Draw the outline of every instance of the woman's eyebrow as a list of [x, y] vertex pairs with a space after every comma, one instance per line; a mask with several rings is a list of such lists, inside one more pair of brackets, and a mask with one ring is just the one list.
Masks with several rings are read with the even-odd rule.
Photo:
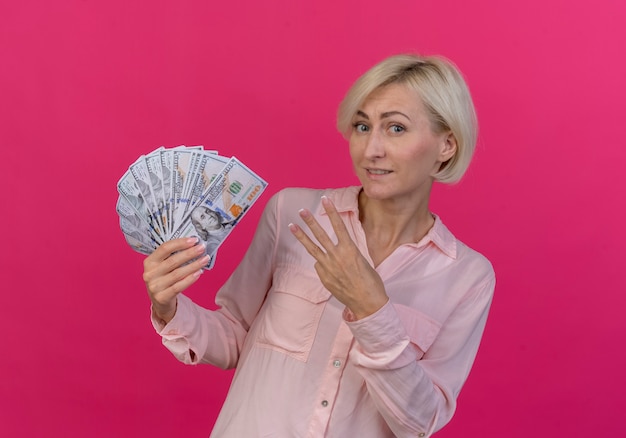
[[399, 115], [404, 117], [408, 120], [410, 121], [411, 120], [409, 116], [399, 111], [388, 111], [390, 112], [385, 112], [381, 114], [381, 118], [387, 118], [395, 115]]
[[[391, 117], [395, 115], [399, 115], [404, 117], [408, 120], [411, 121], [410, 117], [407, 115], [399, 111], [389, 111], [381, 114], [381, 119], [387, 118]], [[356, 111], [356, 115], [361, 117], [367, 120], [369, 120], [369, 116], [367, 114], [360, 110]]]

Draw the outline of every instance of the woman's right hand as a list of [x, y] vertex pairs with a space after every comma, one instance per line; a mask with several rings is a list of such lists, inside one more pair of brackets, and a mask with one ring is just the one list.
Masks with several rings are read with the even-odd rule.
[[202, 256], [205, 252], [205, 246], [194, 237], [192, 238], [181, 238], [168, 241], [159, 246], [155, 251], [144, 260], [144, 269], [143, 278], [146, 285], [155, 315], [167, 323], [173, 318], [176, 312], [177, 295], [194, 283], [201, 275], [203, 267], [207, 265], [210, 258], [208, 255]]

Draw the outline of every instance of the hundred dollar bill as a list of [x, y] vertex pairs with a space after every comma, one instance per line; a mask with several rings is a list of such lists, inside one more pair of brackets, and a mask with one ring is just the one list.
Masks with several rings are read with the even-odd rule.
[[120, 227], [124, 235], [126, 241], [135, 251], [145, 255], [150, 255], [156, 248], [139, 229], [133, 227], [124, 217], [120, 217]]
[[198, 173], [198, 166], [199, 166], [203, 156], [204, 156], [203, 151], [192, 151], [190, 158], [189, 166], [189, 170], [183, 186], [182, 191], [181, 199], [184, 200], [181, 206], [183, 209], [181, 213], [181, 217], [184, 217], [185, 213], [187, 210], [190, 201], [192, 189], [193, 182], [196, 177]]
[[115, 207], [120, 219], [120, 227], [125, 235], [126, 239], [130, 246], [137, 251], [144, 254], [149, 254], [157, 248], [161, 242], [157, 240], [157, 236], [152, 232], [150, 224], [143, 219], [125, 197], [120, 196]]
[[[169, 238], [174, 230], [176, 204], [187, 202], [188, 182], [188, 175], [194, 175], [194, 162], [196, 153], [210, 154], [217, 157], [217, 151], [204, 151], [202, 146], [186, 146], [182, 145], [170, 149], [162, 148], [158, 149], [160, 160], [162, 176], [161, 178], [163, 190], [161, 195], [164, 203], [161, 215], [161, 220], [165, 229], [165, 235]], [[176, 155], [175, 159], [175, 151], [180, 151]]]
[[192, 164], [193, 156], [196, 152], [192, 149], [188, 148], [177, 148], [173, 150], [172, 163], [172, 169], [173, 171], [172, 178], [171, 219], [173, 224], [180, 224], [183, 216], [183, 212], [188, 201], [184, 196], [184, 190]]
[[215, 167], [223, 168], [228, 159], [217, 155], [215, 151], [205, 151], [194, 147], [192, 148], [176, 148], [173, 152], [173, 169], [174, 169], [173, 182], [172, 223], [179, 223], [185, 216], [188, 210], [197, 182], [197, 178], [203, 171], [203, 167], [207, 162], [211, 162], [212, 166], [206, 171], [215, 171]]
[[146, 205], [147, 211], [160, 235], [166, 240], [165, 234], [158, 207], [157, 198], [154, 194], [152, 186], [151, 172], [150, 172], [146, 161], [146, 157], [142, 155], [138, 160], [129, 167], [129, 171], [134, 178], [137, 186]]
[[162, 196], [164, 201], [165, 230], [166, 236], [171, 236], [172, 231], [171, 210], [172, 182], [172, 150], [162, 149], [158, 151], [161, 163], [161, 178], [163, 186], [163, 192]]
[[181, 214], [181, 217], [185, 218], [201, 199], [203, 195], [210, 185], [212, 181], [216, 178], [231, 159], [210, 153], [201, 153], [193, 172], [188, 179], [188, 183], [187, 190], [184, 197], [187, 201]]
[[164, 192], [164, 185], [160, 152], [165, 148], [160, 147], [144, 157], [150, 181], [151, 191], [155, 204], [155, 215], [156, 213], [165, 239], [168, 240], [168, 221], [165, 212], [166, 212]]
[[[267, 186], [267, 182], [251, 170], [234, 156], [220, 172], [202, 195], [195, 206], [183, 217], [177, 230], [173, 233], [172, 238], [185, 237], [197, 237], [205, 246], [205, 253], [214, 256], [218, 248], [249, 209], [260, 196]], [[210, 265], [204, 269], [211, 269]]]
[[[129, 208], [133, 210], [141, 220], [147, 224], [147, 230], [160, 243], [166, 242], [164, 236], [159, 228], [155, 218], [151, 214], [150, 210], [131, 172], [127, 171], [118, 182], [117, 187], [120, 194], [120, 199], [123, 200], [122, 204], [118, 203], [118, 212], [121, 216]], [[119, 210], [121, 204], [125, 208], [124, 212]]]
[[167, 233], [170, 237], [174, 231], [175, 223], [174, 213], [176, 201], [183, 188], [177, 188], [177, 184], [184, 184], [185, 177], [188, 171], [187, 161], [180, 163], [174, 159], [175, 151], [183, 151], [202, 150], [202, 146], [197, 146], [189, 147], [181, 145], [162, 152], [162, 168], [168, 174], [163, 176], [169, 178], [169, 183], [167, 184], [168, 190], [166, 194], [166, 209], [168, 213], [168, 221], [169, 225]]
[[202, 146], [180, 146], [169, 149], [162, 147], [138, 159], [121, 178], [118, 183], [119, 198], [116, 207], [119, 217], [119, 222], [126, 241], [135, 251], [146, 255], [150, 254], [165, 241], [178, 237], [195, 236], [212, 258], [205, 269], [211, 269], [215, 263], [218, 248], [239, 221], [264, 190], [267, 183], [238, 160], [219, 156], [215, 150], [204, 150]]

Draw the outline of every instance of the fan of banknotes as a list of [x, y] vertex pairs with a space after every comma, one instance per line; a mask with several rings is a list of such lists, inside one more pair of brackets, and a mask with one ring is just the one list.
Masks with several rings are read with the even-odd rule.
[[196, 237], [205, 247], [205, 253], [211, 255], [211, 259], [205, 270], [214, 267], [217, 249], [265, 189], [267, 183], [235, 157], [228, 158], [219, 155], [216, 151], [206, 150], [201, 146], [179, 146], [172, 148], [159, 148], [148, 154], [142, 156], [130, 166], [119, 181], [117, 186], [119, 194], [116, 209], [120, 218], [120, 226], [127, 242], [135, 251], [147, 255], [151, 254], [159, 245], [171, 239], [182, 237]]

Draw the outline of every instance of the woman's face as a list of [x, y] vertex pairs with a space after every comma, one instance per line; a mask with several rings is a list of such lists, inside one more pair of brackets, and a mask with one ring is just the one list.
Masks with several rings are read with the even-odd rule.
[[208, 231], [216, 230], [222, 227], [220, 222], [218, 214], [205, 207], [199, 207], [192, 211], [191, 215], [193, 220], [202, 227], [203, 230]]
[[456, 149], [454, 137], [448, 133], [437, 134], [432, 130], [428, 115], [420, 97], [417, 92], [403, 84], [391, 84], [373, 92], [363, 103], [353, 118], [353, 125], [350, 137], [350, 152], [356, 174], [362, 185], [365, 193], [370, 199], [393, 200], [407, 202], [419, 201], [429, 196], [434, 174], [439, 170], [441, 164], [453, 156]]

